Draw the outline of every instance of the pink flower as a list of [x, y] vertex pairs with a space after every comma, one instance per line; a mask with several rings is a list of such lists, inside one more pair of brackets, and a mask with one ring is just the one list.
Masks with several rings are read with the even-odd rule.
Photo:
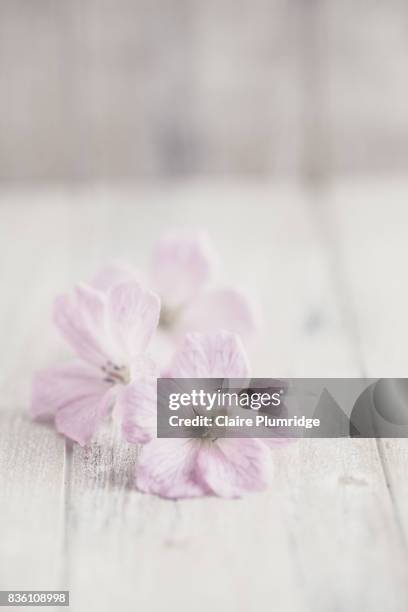
[[242, 291], [232, 288], [213, 289], [208, 287], [213, 274], [215, 257], [208, 239], [202, 234], [188, 236], [178, 233], [172, 233], [164, 236], [157, 244], [153, 254], [151, 274], [151, 286], [160, 295], [162, 303], [159, 330], [180, 337], [191, 331], [212, 332], [225, 329], [238, 334], [245, 340], [256, 331], [257, 321], [254, 305]]
[[57, 430], [82, 445], [88, 443], [131, 378], [155, 374], [154, 363], [144, 354], [158, 324], [160, 309], [160, 300], [154, 293], [143, 290], [137, 282], [122, 282], [103, 292], [86, 285], [77, 286], [72, 295], [63, 295], [56, 299], [54, 310], [54, 322], [62, 335], [77, 355], [79, 360], [50, 368], [38, 373], [34, 378], [30, 411], [34, 418], [54, 417]]
[[[145, 282], [160, 296], [162, 304], [159, 323], [159, 331], [167, 337], [179, 337], [190, 331], [216, 331], [223, 328], [239, 334], [243, 339], [247, 338], [256, 330], [257, 324], [254, 306], [247, 296], [239, 290], [231, 288], [213, 289], [207, 288], [213, 272], [215, 258], [208, 240], [204, 234], [189, 235], [174, 231], [163, 236], [154, 249], [150, 273]], [[95, 286], [104, 290], [119, 280], [129, 280], [132, 276], [131, 269], [119, 266], [111, 266], [101, 272], [95, 280]], [[132, 277], [136, 278], [136, 272]]]
[[[136, 470], [136, 484], [139, 490], [172, 499], [192, 497], [212, 494], [224, 497], [240, 497], [244, 492], [261, 490], [266, 486], [271, 476], [271, 456], [267, 445], [256, 439], [199, 438], [161, 439], [156, 438], [156, 381], [152, 378], [128, 386], [121, 398], [124, 436], [130, 442], [147, 442], [142, 449]], [[214, 334], [189, 334], [176, 354], [169, 373], [173, 378], [192, 377], [223, 377], [246, 378], [248, 374], [248, 362], [242, 345], [237, 335], [227, 332], [219, 332]]]

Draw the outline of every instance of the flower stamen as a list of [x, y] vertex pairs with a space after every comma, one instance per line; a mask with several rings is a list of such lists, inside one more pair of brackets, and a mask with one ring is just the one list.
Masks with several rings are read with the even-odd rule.
[[183, 309], [183, 306], [170, 307], [163, 305], [162, 306], [160, 311], [159, 326], [161, 329], [166, 330], [172, 329], [175, 325]]
[[109, 361], [105, 365], [101, 367], [102, 371], [106, 376], [104, 377], [104, 381], [113, 384], [122, 384], [127, 385], [130, 381], [130, 376], [129, 369], [125, 366], [119, 366]]

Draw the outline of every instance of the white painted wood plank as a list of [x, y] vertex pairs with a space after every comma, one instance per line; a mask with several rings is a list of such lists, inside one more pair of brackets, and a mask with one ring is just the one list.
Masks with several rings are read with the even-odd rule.
[[408, 604], [406, 554], [390, 500], [375, 442], [371, 440], [308, 440], [281, 450], [279, 460], [281, 520], [292, 540], [294, 561], [298, 568], [298, 578], [304, 590], [305, 609], [324, 610], [334, 609], [351, 611], [387, 609], [402, 612]]
[[[338, 246], [342, 258], [350, 296], [356, 315], [356, 333], [367, 375], [373, 377], [407, 377], [406, 340], [408, 333], [407, 313], [408, 309], [408, 293], [406, 289], [406, 263], [408, 255], [408, 244], [406, 235], [408, 224], [408, 211], [406, 203], [408, 195], [408, 183], [404, 181], [385, 182], [372, 180], [338, 184], [332, 201], [331, 212], [339, 229], [339, 241]], [[388, 483], [395, 506], [396, 516], [403, 529], [401, 537], [408, 541], [408, 440], [404, 439], [379, 440], [379, 446]]]
[[64, 274], [65, 262], [71, 255], [63, 243], [64, 233], [57, 229], [65, 226], [65, 232], [69, 231], [64, 213], [59, 206], [58, 192], [53, 193], [49, 201], [41, 189], [36, 196], [2, 191], [0, 195], [0, 473], [0, 589], [60, 589], [65, 587], [65, 441], [46, 425], [32, 423], [28, 416], [28, 405], [33, 371], [62, 356], [49, 322], [50, 303]]
[[64, 441], [52, 431], [40, 425], [31, 423], [27, 418], [0, 411], [0, 497], [1, 501], [0, 524], [0, 590], [27, 589], [62, 589], [64, 584], [64, 475]]

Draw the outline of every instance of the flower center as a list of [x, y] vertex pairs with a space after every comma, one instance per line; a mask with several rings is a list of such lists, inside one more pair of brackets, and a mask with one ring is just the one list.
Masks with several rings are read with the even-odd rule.
[[[203, 426], [199, 428], [200, 432], [199, 438], [203, 444], [211, 444], [217, 441], [219, 434], [219, 428], [217, 428], [212, 425], [208, 426]], [[195, 416], [200, 416], [200, 411], [195, 409], [192, 405], [192, 410]]]
[[162, 305], [160, 312], [159, 327], [164, 330], [168, 330], [173, 328], [182, 310], [183, 306], [171, 307], [164, 305]]
[[122, 384], [127, 385], [130, 381], [130, 376], [129, 369], [125, 366], [119, 366], [110, 361], [109, 361], [101, 368], [104, 374], [104, 381], [112, 384]]

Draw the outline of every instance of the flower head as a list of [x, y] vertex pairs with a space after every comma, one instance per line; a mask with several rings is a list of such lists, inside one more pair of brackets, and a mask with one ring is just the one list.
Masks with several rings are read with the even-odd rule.
[[[255, 331], [257, 326], [256, 309], [249, 297], [240, 290], [231, 287], [215, 289], [209, 287], [213, 272], [216, 258], [208, 238], [203, 234], [187, 234], [179, 232], [172, 232], [164, 235], [157, 243], [154, 249], [149, 274], [145, 281], [161, 298], [161, 309], [158, 330], [155, 341], [155, 347], [160, 361], [166, 365], [173, 351], [174, 341], [179, 341], [186, 333], [194, 331], [207, 332], [214, 332], [220, 329], [225, 329], [238, 334], [246, 341]], [[94, 285], [105, 290], [116, 282], [140, 277], [125, 266], [111, 265], [100, 272], [94, 281]]]
[[[263, 442], [252, 438], [236, 439], [206, 437], [200, 438], [156, 439], [156, 382], [153, 378], [130, 384], [122, 396], [123, 432], [127, 441], [146, 443], [142, 450], [136, 470], [136, 485], [140, 490], [169, 498], [192, 497], [213, 494], [224, 497], [237, 497], [248, 491], [260, 490], [265, 487], [271, 475], [271, 459], [269, 450]], [[246, 378], [248, 374], [248, 362], [242, 344], [237, 336], [229, 332], [220, 332], [213, 334], [190, 333], [176, 354], [168, 373], [173, 378], [222, 377]]]
[[153, 255], [151, 274], [151, 285], [161, 298], [162, 308], [159, 326], [160, 330], [181, 336], [190, 331], [214, 332], [220, 329], [226, 329], [246, 338], [256, 329], [256, 318], [253, 305], [247, 296], [239, 290], [231, 288], [215, 289], [208, 288], [214, 269], [215, 256], [211, 245], [205, 234], [187, 235], [175, 232], [167, 234], [157, 243]]
[[81, 444], [87, 443], [131, 379], [155, 372], [154, 365], [145, 352], [158, 323], [160, 310], [160, 300], [154, 293], [144, 290], [137, 282], [120, 282], [103, 291], [84, 285], [77, 286], [71, 295], [63, 295], [56, 299], [54, 310], [54, 322], [62, 335], [79, 359], [73, 362], [46, 369], [34, 376], [31, 408], [31, 415], [36, 418], [53, 416], [58, 431]]

